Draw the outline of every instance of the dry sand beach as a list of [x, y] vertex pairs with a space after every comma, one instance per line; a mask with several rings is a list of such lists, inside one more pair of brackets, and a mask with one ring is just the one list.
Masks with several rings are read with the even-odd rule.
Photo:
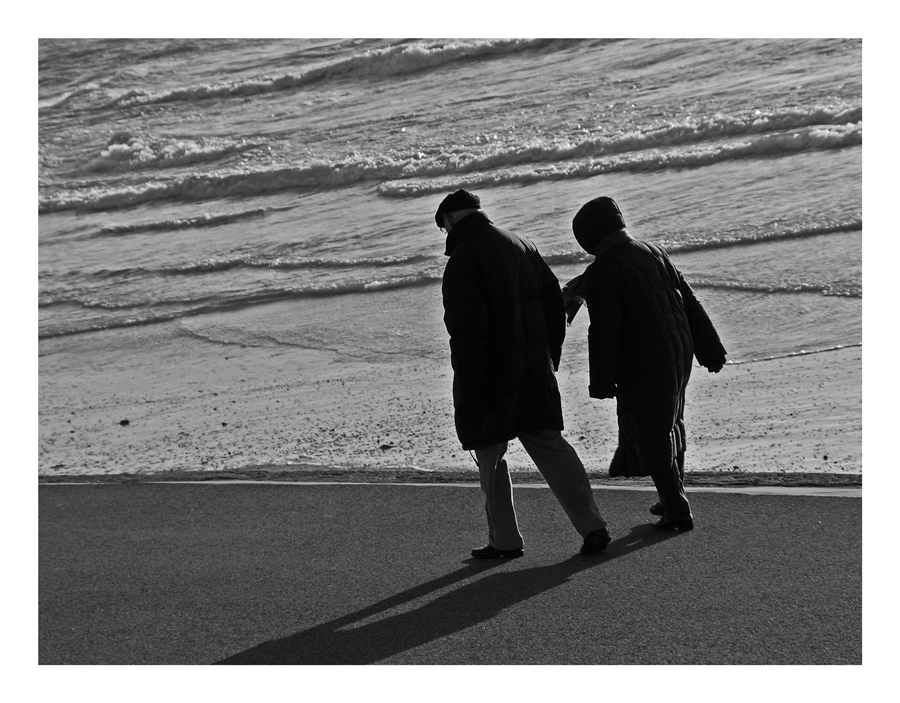
[[[472, 474], [472, 459], [459, 446], [453, 430], [450, 364], [423, 359], [404, 364], [402, 376], [394, 364], [367, 363], [311, 351], [212, 346], [186, 340], [183, 347], [155, 346], [149, 333], [137, 367], [99, 334], [84, 338], [93, 365], [76, 373], [67, 372], [68, 353], [49, 353], [40, 357], [40, 416], [39, 473], [42, 480], [62, 480], [77, 476], [145, 475], [202, 472], [275, 477], [316, 474], [421, 477]], [[716, 376], [695, 365], [688, 395], [688, 473], [707, 482], [732, 482], [737, 477], [776, 483], [810, 479], [821, 483], [860, 484], [862, 469], [862, 346], [727, 366]], [[576, 319], [567, 339], [559, 376], [568, 438], [578, 450], [593, 478], [604, 476], [616, 442], [614, 405], [588, 399], [583, 320]], [[509, 455], [512, 471], [531, 473], [534, 467], [514, 441]]]

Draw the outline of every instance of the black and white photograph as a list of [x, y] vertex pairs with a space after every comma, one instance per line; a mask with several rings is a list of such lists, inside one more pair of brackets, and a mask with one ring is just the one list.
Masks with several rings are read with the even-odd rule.
[[[292, 665], [277, 682], [337, 677], [330, 692], [288, 694], [335, 701], [364, 664], [399, 672], [397, 700], [500, 696], [505, 678], [519, 695], [597, 695], [636, 702], [675, 694], [707, 700], [690, 682], [716, 668], [730, 683], [710, 686], [709, 701], [754, 691], [782, 701], [764, 674], [782, 676], [819, 700], [841, 700], [863, 674], [863, 38], [831, 36], [703, 36], [579, 38], [403, 38], [137, 37], [116, 26], [116, 36], [41, 36], [37, 40], [38, 217], [34, 226], [37, 279], [37, 671], [93, 681], [93, 671], [170, 668], [249, 665], [248, 680], [265, 681], [260, 665]], [[572, 33], [621, 34], [615, 26], [573, 22]], [[276, 22], [269, 32], [309, 34], [316, 28]]]

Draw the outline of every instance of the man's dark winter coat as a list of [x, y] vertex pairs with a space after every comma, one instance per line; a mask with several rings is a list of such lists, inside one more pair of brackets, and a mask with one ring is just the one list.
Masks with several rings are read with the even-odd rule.
[[716, 367], [726, 352], [712, 323], [687, 282], [663, 250], [653, 245], [635, 240], [624, 229], [602, 236], [595, 261], [587, 268], [580, 293], [587, 303], [590, 316], [589, 340], [590, 396], [597, 398], [616, 397], [620, 432], [620, 446], [610, 471], [611, 475], [646, 475], [650, 472], [635, 462], [634, 444], [675, 433], [675, 451], [683, 457], [684, 447], [683, 413], [685, 392], [690, 377], [692, 358], [695, 354], [700, 365]]
[[443, 275], [444, 322], [450, 337], [451, 363], [454, 371], [453, 390], [456, 430], [464, 449], [475, 449], [510, 440], [520, 432], [563, 428], [560, 394], [554, 372], [558, 367], [565, 334], [565, 315], [558, 281], [533, 244], [518, 235], [495, 226], [481, 211], [470, 214], [455, 224], [447, 238], [446, 254], [450, 257]]

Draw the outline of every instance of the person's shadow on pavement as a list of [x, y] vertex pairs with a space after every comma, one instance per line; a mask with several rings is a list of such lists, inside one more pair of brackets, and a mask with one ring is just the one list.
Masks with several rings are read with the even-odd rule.
[[576, 555], [560, 563], [547, 566], [493, 573], [442, 595], [415, 609], [365, 623], [363, 621], [485, 572], [506, 562], [499, 560], [482, 561], [468, 560], [465, 566], [453, 572], [400, 593], [355, 612], [292, 635], [263, 643], [222, 660], [217, 664], [320, 664], [357, 665], [374, 663], [489, 620], [504, 609], [561, 585], [577, 573], [675, 536], [675, 532], [660, 532], [645, 524], [633, 528], [630, 534], [611, 542], [603, 553], [591, 556]]

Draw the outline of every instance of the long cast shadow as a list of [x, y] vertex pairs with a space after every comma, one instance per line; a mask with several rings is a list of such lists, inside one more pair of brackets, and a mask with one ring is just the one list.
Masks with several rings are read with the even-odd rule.
[[292, 635], [260, 644], [216, 663], [221, 664], [320, 664], [352, 665], [371, 664], [489, 620], [504, 609], [561, 585], [580, 572], [675, 536], [675, 532], [658, 532], [648, 524], [634, 527], [630, 534], [613, 541], [601, 555], [587, 557], [576, 555], [562, 562], [547, 566], [493, 573], [440, 596], [418, 608], [367, 623], [363, 621], [474, 576], [491, 571], [504, 562], [494, 560], [486, 562], [471, 560], [458, 570], [395, 595], [355, 612]]

